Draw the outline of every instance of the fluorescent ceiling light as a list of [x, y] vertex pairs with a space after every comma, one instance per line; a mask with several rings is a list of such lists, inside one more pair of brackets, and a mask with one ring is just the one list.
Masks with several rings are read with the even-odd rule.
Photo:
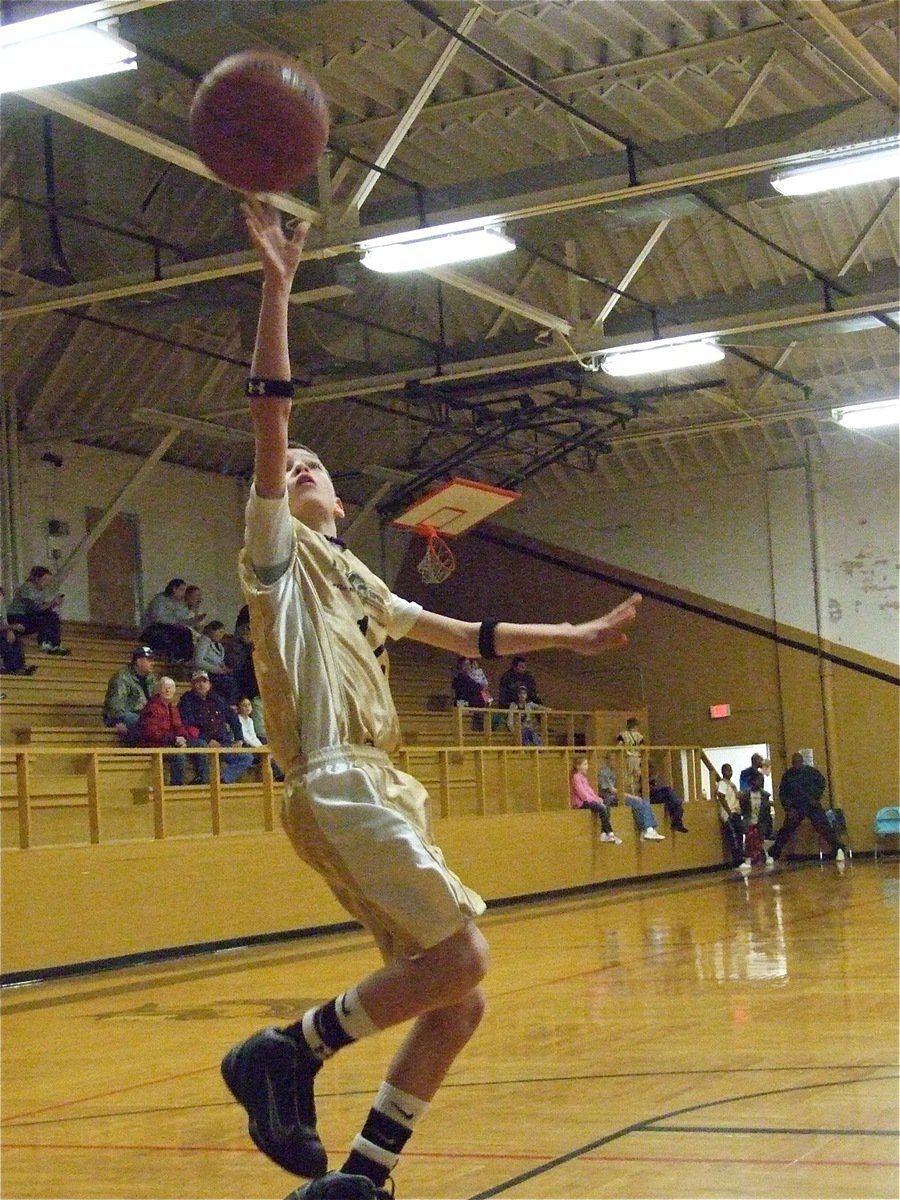
[[861, 429], [900, 424], [900, 398], [896, 398], [832, 409], [832, 419], [850, 429]]
[[359, 246], [363, 251], [362, 264], [371, 270], [382, 273], [398, 273], [425, 269], [499, 255], [515, 249], [515, 242], [496, 227], [481, 227], [457, 232], [422, 230], [406, 235], [396, 235], [383, 239], [374, 239]]
[[771, 184], [778, 191], [785, 195], [798, 196], [875, 181], [900, 177], [900, 139], [892, 138], [828, 153], [796, 167], [784, 170], [772, 177]]
[[636, 349], [625, 348], [603, 354], [600, 362], [601, 370], [607, 374], [619, 377], [626, 377], [646, 374], [667, 372], [695, 366], [715, 363], [725, 358], [725, 352], [713, 341], [689, 341], [674, 344], [670, 343]]
[[113, 35], [92, 26], [84, 26], [40, 37], [28, 39], [0, 47], [0, 92], [18, 92], [137, 68], [135, 47]]

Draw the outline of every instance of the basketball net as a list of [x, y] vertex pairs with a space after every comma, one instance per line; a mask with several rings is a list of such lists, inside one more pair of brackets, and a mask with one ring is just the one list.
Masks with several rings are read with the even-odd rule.
[[429, 585], [435, 585], [443, 582], [454, 572], [456, 565], [455, 557], [448, 543], [442, 538], [434, 527], [426, 524], [415, 525], [416, 532], [426, 539], [426, 547], [424, 555], [417, 565], [417, 570], [423, 582]]

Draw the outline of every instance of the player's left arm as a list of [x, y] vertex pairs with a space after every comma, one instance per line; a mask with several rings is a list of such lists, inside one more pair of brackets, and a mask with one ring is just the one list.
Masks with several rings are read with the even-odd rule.
[[[247, 231], [262, 263], [263, 281], [258, 322], [251, 369], [251, 377], [287, 384], [291, 381], [288, 329], [289, 299], [294, 277], [302, 256], [308, 223], [299, 222], [290, 233], [285, 231], [280, 212], [253, 197], [247, 197], [242, 206]], [[255, 485], [258, 496], [277, 499], [285, 492], [285, 467], [291, 399], [270, 395], [249, 400], [255, 435]]]
[[[501, 622], [494, 628], [494, 646], [497, 657], [555, 649], [567, 651], [584, 656], [592, 656], [625, 646], [628, 640], [628, 631], [637, 618], [642, 597], [636, 592], [606, 614], [587, 622], [535, 624]], [[406, 635], [416, 641], [461, 655], [472, 658], [480, 653], [479, 644], [481, 622], [469, 622], [424, 610]]]

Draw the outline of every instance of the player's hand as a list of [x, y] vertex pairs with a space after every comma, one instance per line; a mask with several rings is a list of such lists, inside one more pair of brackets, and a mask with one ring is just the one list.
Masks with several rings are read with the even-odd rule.
[[256, 198], [247, 196], [241, 205], [249, 237], [260, 255], [266, 276], [287, 283], [291, 282], [300, 262], [306, 236], [310, 227], [309, 222], [297, 220], [289, 234], [285, 229], [280, 212], [271, 205]]
[[628, 642], [627, 631], [635, 623], [643, 597], [638, 593], [633, 593], [628, 599], [617, 606], [607, 614], [592, 621], [573, 626], [572, 633], [572, 640], [569, 647], [575, 653], [586, 656], [595, 655], [625, 646]]

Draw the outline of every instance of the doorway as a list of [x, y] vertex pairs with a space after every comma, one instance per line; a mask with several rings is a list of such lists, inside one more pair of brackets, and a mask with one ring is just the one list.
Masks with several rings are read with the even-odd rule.
[[[139, 624], [143, 606], [140, 566], [139, 523], [136, 514], [120, 512], [111, 521], [87, 553], [89, 615], [91, 622], [133, 628]], [[89, 532], [99, 521], [106, 510], [97, 508], [86, 508], [86, 526]]]
[[[720, 775], [722, 763], [730, 763], [733, 768], [733, 777], [736, 785], [742, 770], [750, 764], [751, 756], [755, 753], [759, 754], [764, 760], [772, 759], [768, 744], [763, 743], [705, 748], [703, 752]], [[706, 796], [709, 782], [704, 771], [702, 783], [703, 791]], [[771, 778], [766, 783], [766, 790], [772, 792]]]

